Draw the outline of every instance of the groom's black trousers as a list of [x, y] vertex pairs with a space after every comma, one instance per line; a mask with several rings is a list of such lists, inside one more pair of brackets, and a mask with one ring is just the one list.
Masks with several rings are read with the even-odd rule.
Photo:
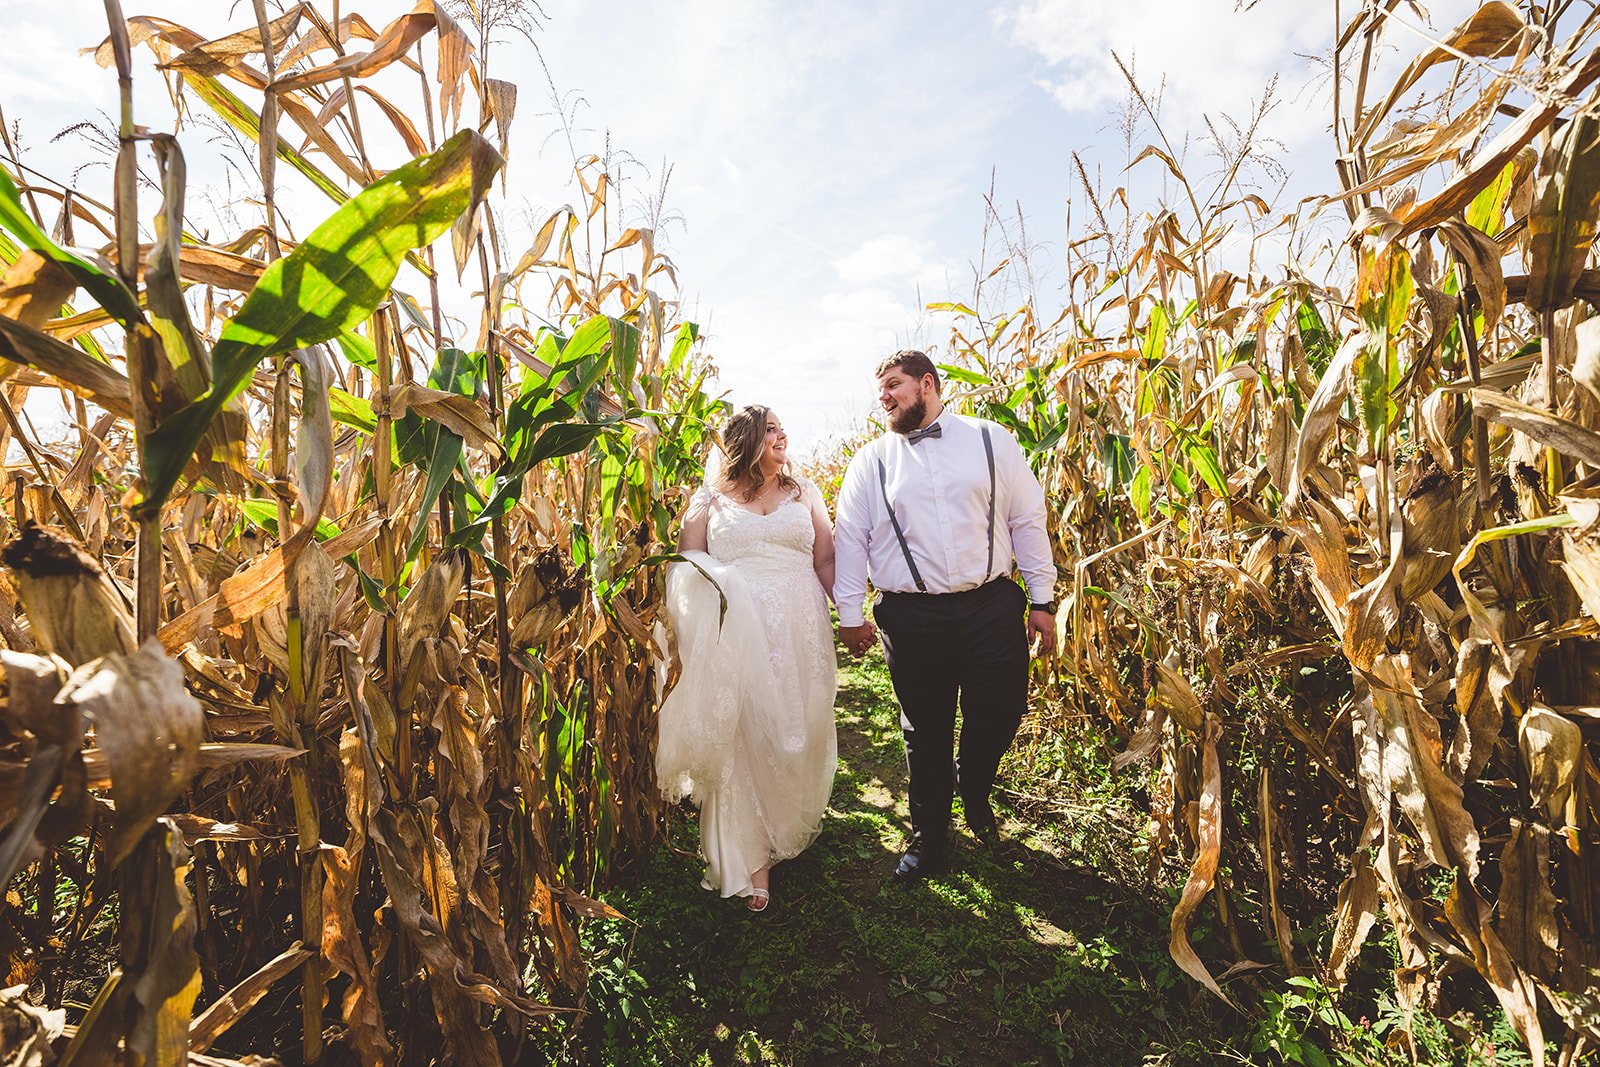
[[[1016, 582], [1005, 577], [968, 591], [946, 594], [882, 592], [873, 610], [900, 707], [909, 774], [909, 799], [913, 830], [936, 848], [947, 841], [953, 791], [958, 782], [967, 812], [984, 811], [1002, 757], [1014, 738], [1026, 708], [1028, 677], [1026, 595]], [[958, 697], [962, 719], [959, 760], [955, 760], [954, 731]]]

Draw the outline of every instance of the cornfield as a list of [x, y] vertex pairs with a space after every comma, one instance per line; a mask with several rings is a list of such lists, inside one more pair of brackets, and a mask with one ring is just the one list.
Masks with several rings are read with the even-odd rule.
[[[1291, 246], [1303, 213], [1276, 220], [1244, 179], [1261, 160], [1260, 110], [1246, 122], [1211, 130], [1209, 173], [1191, 177], [1151, 95], [1129, 74], [1131, 117], [1129, 167], [1161, 167], [1177, 206], [1139, 215], [1122, 189], [1106, 195], [1079, 163], [1079, 216], [1068, 227], [1068, 302], [1053, 315], [1028, 288], [1026, 235], [990, 206], [991, 237], [971, 296], [933, 306], [950, 315], [949, 371], [967, 407], [1016, 431], [1053, 499], [1057, 556], [1071, 571], [1056, 684], [1065, 715], [1117, 738], [1119, 766], [1149, 770], [1151, 866], [1178, 858], [1187, 873], [1171, 922], [1171, 955], [1195, 981], [1230, 1003], [1255, 996], [1243, 976], [1267, 963], [1340, 989], [1380, 930], [1392, 940], [1392, 992], [1409, 1019], [1471, 979], [1489, 988], [1536, 1062], [1570, 1063], [1600, 1044], [1600, 747], [1600, 544], [1595, 501], [1600, 490], [1600, 295], [1591, 261], [1600, 201], [1600, 121], [1595, 117], [1600, 15], [1559, 5], [1490, 3], [1415, 56], [1383, 97], [1369, 80], [1376, 52], [1393, 44], [1395, 3], [1359, 5], [1332, 50], [1338, 186], [1316, 206], [1349, 222], [1328, 280], [1260, 264], [1257, 249]], [[1191, 922], [1207, 903], [1231, 958], [1201, 959], [1190, 938]]]
[[[96, 54], [121, 83], [114, 195], [109, 205], [26, 170], [0, 171], [2, 447], [21, 450], [4, 517], [4, 701], [0, 765], [6, 1062], [224, 1063], [206, 1052], [275, 987], [299, 990], [228, 1046], [280, 1051], [289, 1032], [304, 1063], [322, 1059], [329, 1035], [358, 1063], [516, 1060], [531, 1029], [581, 1006], [587, 979], [578, 922], [614, 912], [591, 896], [656, 841], [662, 815], [651, 762], [657, 659], [655, 575], [685, 483], [698, 482], [706, 421], [723, 407], [701, 388], [709, 367], [671, 297], [675, 268], [647, 228], [618, 225], [617, 180], [599, 157], [575, 162], [586, 200], [553, 213], [520, 255], [502, 247], [506, 226], [490, 200], [516, 106], [516, 86], [489, 76], [488, 45], [514, 7], [423, 4], [377, 29], [356, 13], [298, 3], [272, 20], [259, 0], [244, 29], [211, 41], [160, 17], [127, 18], [108, 0], [109, 34]], [[132, 109], [133, 48], [150, 49], [172, 96], [250, 143], [266, 224], [203, 241], [186, 228], [184, 152], [177, 137], [144, 131]], [[290, 168], [331, 201], [326, 218], [301, 236], [277, 208], [278, 177]], [[34, 390], [62, 391], [68, 415], [56, 448], [25, 428]], [[451, 327], [440, 288], [452, 272], [476, 285], [478, 322]], [[137, 195], [153, 163], [160, 209], [141, 220]], [[97, 256], [68, 250], [85, 236], [107, 242]], [[62, 1003], [87, 1004], [68, 1027]]]
[[[491, 41], [518, 5], [422, 3], [380, 28], [337, 4], [300, 3], [215, 40], [107, 1], [109, 34], [96, 54], [122, 86], [110, 203], [11, 161], [0, 172], [0, 448], [16, 456], [0, 526], [0, 877], [6, 1062], [226, 1063], [213, 1045], [361, 1062], [516, 1062], [535, 1033], [585, 1007], [584, 920], [617, 915], [597, 897], [659, 843], [665, 819], [652, 773], [661, 566], [722, 405], [705, 387], [712, 368], [673, 299], [677, 271], [648, 226], [619, 224], [619, 180], [603, 157], [575, 161], [583, 200], [543, 219], [519, 255], [496, 197], [518, 90], [490, 74]], [[1031, 290], [1027, 240], [993, 216], [1006, 255], [980, 266], [972, 294], [945, 303], [952, 399], [1016, 432], [1051, 495], [1057, 559], [1070, 576], [1036, 733], [1089, 726], [1117, 739], [1120, 768], [1149, 786], [1148, 864], [1180, 871], [1170, 952], [1199, 986], [1248, 1012], [1264, 964], [1338, 988], [1377, 965], [1408, 1017], [1470, 985], [1490, 991], [1535, 1061], [1570, 1064], [1600, 1044], [1600, 630], [1600, 274], [1590, 265], [1600, 208], [1599, 13], [1492, 1], [1415, 57], [1381, 98], [1369, 79], [1397, 1], [1355, 11], [1331, 49], [1338, 186], [1317, 206], [1349, 231], [1324, 279], [1256, 256], [1301, 224], [1246, 187], [1260, 118], [1212, 134], [1219, 166], [1200, 178], [1165, 132], [1157, 103], [1131, 78], [1130, 166], [1161, 168], [1179, 206], [1142, 212], [1079, 169], [1082, 205], [1068, 223], [1066, 301], [1053, 311]], [[248, 145], [265, 224], [204, 240], [187, 228], [181, 140], [143, 129], [132, 109], [133, 49], [149, 49], [182, 115], [207, 114]], [[276, 196], [285, 171], [332, 202], [300, 239]], [[29, 394], [60, 394], [67, 416], [53, 438], [31, 428]], [[453, 272], [475, 289], [472, 324], [449, 314]], [[1227, 950], [1195, 950], [1196, 916], [1213, 921]], [[149, 182], [160, 207], [141, 219], [137, 194]]]

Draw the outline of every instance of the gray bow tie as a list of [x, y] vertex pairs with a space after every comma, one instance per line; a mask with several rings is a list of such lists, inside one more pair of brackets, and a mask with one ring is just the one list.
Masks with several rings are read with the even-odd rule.
[[908, 442], [914, 445], [926, 438], [942, 438], [942, 428], [937, 421], [924, 428], [911, 430], [906, 435]]

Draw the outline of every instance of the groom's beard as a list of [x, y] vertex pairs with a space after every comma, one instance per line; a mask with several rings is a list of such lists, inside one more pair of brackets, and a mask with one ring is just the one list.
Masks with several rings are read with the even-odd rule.
[[920, 398], [915, 404], [909, 407], [900, 407], [890, 418], [890, 427], [895, 433], [906, 434], [920, 427], [926, 415], [927, 406], [925, 399]]

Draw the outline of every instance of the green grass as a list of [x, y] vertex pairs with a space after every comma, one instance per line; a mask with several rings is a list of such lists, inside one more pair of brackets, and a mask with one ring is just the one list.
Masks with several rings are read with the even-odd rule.
[[[1211, 1063], [1223, 1012], [1178, 973], [1166, 953], [1167, 893], [1132, 888], [1114, 872], [1139, 865], [1117, 851], [1124, 829], [1096, 831], [1115, 800], [1064, 789], [1079, 805], [1069, 817], [1028, 818], [1029, 804], [998, 808], [1008, 843], [994, 856], [958, 830], [951, 874], [920, 886], [900, 887], [890, 876], [906, 835], [905, 774], [897, 711], [881, 659], [874, 657], [841, 673], [839, 706], [840, 767], [822, 835], [805, 854], [774, 869], [772, 906], [757, 916], [701, 887], [694, 813], [675, 816], [670, 839], [635, 887], [612, 892], [607, 899], [633, 922], [589, 922], [584, 936], [596, 954], [586, 1015], [544, 1050], [563, 1062], [633, 1064], [832, 1063], [981, 1064], [1008, 1063]], [[1001, 783], [1052, 793], [1085, 755], [1033, 750], [1011, 759]]]

